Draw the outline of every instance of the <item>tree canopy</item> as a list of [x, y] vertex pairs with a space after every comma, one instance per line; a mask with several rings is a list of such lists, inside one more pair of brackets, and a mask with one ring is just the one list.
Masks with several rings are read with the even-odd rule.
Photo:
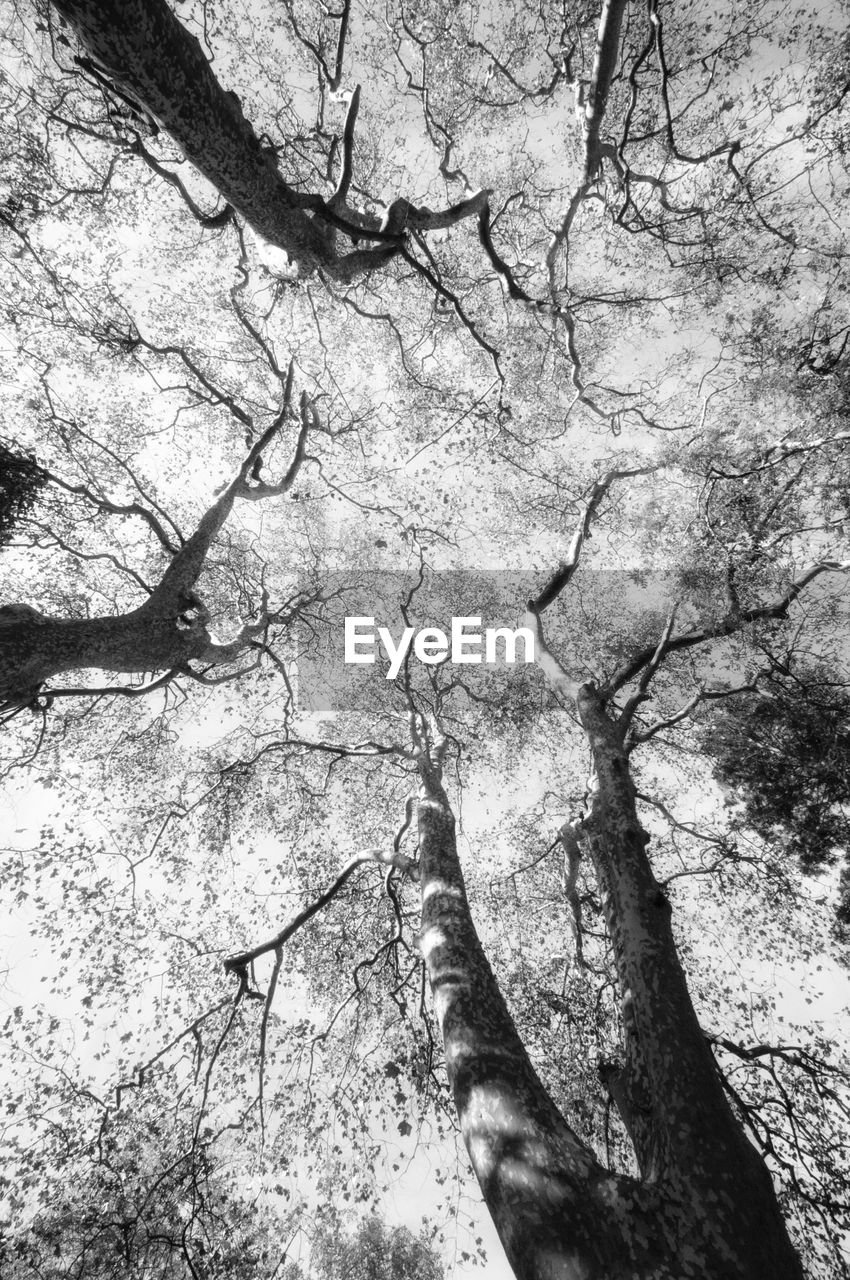
[[[795, 689], [790, 688], [788, 679], [776, 682], [769, 696], [740, 698], [725, 708], [712, 725], [707, 746], [716, 759], [716, 773], [720, 781], [743, 799], [742, 823], [769, 842], [783, 841], [779, 848], [809, 871], [833, 862], [847, 845], [847, 821], [850, 712], [845, 691], [817, 678], [817, 673], [797, 669], [794, 673]], [[842, 929], [850, 922], [848, 898], [850, 875], [845, 867], [841, 871], [837, 918]]]
[[10, 539], [16, 519], [32, 507], [46, 479], [34, 458], [16, 451], [12, 441], [8, 444], [0, 441], [0, 474], [2, 478], [2, 493], [0, 497], [0, 537], [4, 543]]
[[[604, 3], [316, 5], [309, 0], [2, 0], [0, 210], [4, 407], [0, 438], [0, 718], [4, 740], [3, 892], [11, 922], [5, 947], [3, 1265], [11, 1276], [279, 1277], [491, 1274], [528, 1280], [590, 1276], [849, 1276], [846, 1047], [850, 498], [848, 236], [850, 57], [846, 5]], [[346, 619], [358, 620], [372, 664], [345, 660]]]

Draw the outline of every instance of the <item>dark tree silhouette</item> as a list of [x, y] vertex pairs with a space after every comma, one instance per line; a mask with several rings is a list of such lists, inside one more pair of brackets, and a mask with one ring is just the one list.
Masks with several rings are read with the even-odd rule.
[[[743, 695], [717, 711], [701, 736], [703, 748], [715, 759], [715, 777], [743, 804], [740, 820], [776, 849], [777, 858], [796, 857], [804, 871], [813, 871], [835, 863], [840, 850], [847, 850], [850, 828], [850, 695], [821, 669], [800, 667], [766, 682], [760, 692]], [[843, 867], [836, 923], [843, 932], [850, 924], [850, 867]]]
[[47, 482], [47, 475], [32, 455], [24, 451], [13, 441], [0, 438], [0, 545], [8, 543], [18, 518], [30, 511], [37, 499], [40, 491]]

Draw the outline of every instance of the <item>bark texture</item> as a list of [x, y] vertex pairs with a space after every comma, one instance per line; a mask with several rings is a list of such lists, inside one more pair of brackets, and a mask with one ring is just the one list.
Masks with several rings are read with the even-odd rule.
[[471, 918], [456, 847], [454, 817], [436, 770], [424, 764], [418, 810], [422, 907], [421, 945], [444, 1043], [448, 1073], [467, 1149], [484, 1197], [518, 1280], [622, 1280], [637, 1275], [662, 1275], [657, 1241], [638, 1231], [654, 1198], [636, 1184], [609, 1175], [567, 1124], [534, 1071], [481, 946]]
[[620, 32], [626, 8], [626, 0], [603, 0], [591, 79], [584, 107], [582, 123], [585, 143], [584, 182], [589, 185], [597, 175], [601, 161], [600, 133], [605, 116], [608, 96], [620, 52]]
[[[203, 609], [183, 614], [177, 606], [155, 597], [138, 608], [122, 615], [72, 619], [45, 616], [24, 605], [10, 605], [0, 610], [0, 706], [32, 702], [46, 682], [69, 671], [95, 668], [106, 672], [147, 673], [184, 668], [191, 659], [215, 664], [232, 659], [238, 651], [230, 646], [216, 645], [207, 628]], [[190, 611], [188, 599], [182, 607]]]
[[433, 758], [425, 751], [420, 763], [419, 835], [422, 906], [421, 945], [445, 1048], [448, 1075], [473, 1168], [517, 1280], [801, 1280], [802, 1271], [787, 1236], [767, 1170], [730, 1111], [691, 1002], [673, 939], [670, 908], [651, 871], [620, 734], [592, 685], [579, 691], [579, 710], [593, 753], [599, 781], [592, 812], [584, 826], [616, 955], [626, 1030], [625, 1067], [609, 1067], [607, 1084], [622, 1110], [638, 1156], [640, 1180], [610, 1174], [573, 1132], [534, 1071], [485, 956], [472, 921], [456, 847], [454, 818]]
[[332, 222], [318, 215], [329, 212], [321, 197], [295, 190], [280, 174], [274, 154], [261, 144], [236, 94], [225, 90], [218, 81], [199, 42], [178, 20], [164, 0], [54, 0], [54, 8], [73, 28], [85, 52], [99, 71], [145, 108], [181, 148], [186, 157], [266, 241], [284, 250], [305, 274], [319, 267], [338, 277], [349, 278], [382, 263], [397, 250], [397, 245], [337, 253]]
[[679, 1205], [695, 1270], [682, 1269], [681, 1275], [800, 1279], [802, 1270], [788, 1238], [769, 1173], [729, 1107], [714, 1061], [693, 1007], [673, 937], [671, 906], [654, 876], [646, 850], [648, 839], [638, 819], [628, 761], [619, 726], [610, 718], [594, 685], [582, 685], [577, 696], [578, 711], [592, 750], [597, 786], [585, 830], [617, 967], [625, 1033], [625, 1065], [615, 1086], [615, 1100], [624, 1102], [624, 1119], [632, 1137], [645, 1181], [657, 1186], [669, 1203]]

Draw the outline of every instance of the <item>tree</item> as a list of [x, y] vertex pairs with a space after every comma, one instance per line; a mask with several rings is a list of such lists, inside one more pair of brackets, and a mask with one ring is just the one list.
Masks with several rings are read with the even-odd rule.
[[[102, 926], [63, 943], [121, 999], [131, 987], [124, 937], [143, 972], [168, 974], [156, 1028], [170, 1048], [197, 1041], [193, 1153], [212, 1110], [271, 1161], [292, 1161], [281, 1116], [350, 1165], [390, 1117], [406, 1142], [410, 1098], [441, 1101], [441, 1052], [473, 1167], [516, 1276], [801, 1275], [783, 1215], [814, 1272], [841, 1266], [847, 1180], [811, 1131], [823, 1117], [844, 1142], [843, 1079], [815, 1026], [803, 1048], [742, 1017], [724, 977], [709, 1000], [694, 918], [711, 920], [731, 882], [739, 911], [753, 885], [772, 943], [817, 932], [813, 903], [799, 909], [768, 843], [742, 854], [735, 828], [681, 812], [682, 756], [699, 746], [688, 721], [707, 704], [752, 700], [814, 644], [840, 688], [841, 591], [846, 571], [846, 287], [841, 221], [847, 74], [832, 38], [838, 14], [793, 26], [770, 7], [706, 15], [613, 4], [476, 14], [438, 3], [416, 10], [315, 12], [287, 3], [246, 32], [238, 14], [138, 0], [130, 6], [61, 2], [46, 11], [41, 47], [29, 18], [9, 33], [26, 78], [20, 90], [4, 81], [5, 103], [32, 164], [11, 170], [6, 271], [25, 301], [8, 315], [22, 366], [9, 372], [31, 434], [78, 468], [71, 478], [37, 447], [48, 481], [15, 528], [70, 557], [78, 577], [76, 612], [6, 606], [7, 708], [42, 711], [35, 738], [16, 714], [20, 766], [41, 794], [85, 775], [120, 834], [128, 885], [102, 873], [106, 851], [85, 844], [114, 937], [106, 964]], [[499, 562], [532, 573], [514, 592], [513, 621], [526, 609], [548, 690], [410, 661], [332, 719], [299, 704], [292, 668], [267, 640], [268, 626], [313, 619], [267, 608], [264, 573], [292, 555], [290, 538], [260, 522], [228, 538], [238, 501], [291, 492], [322, 600], [356, 590], [361, 569], [379, 562], [406, 627], [443, 619], [427, 575]], [[184, 499], [169, 448], [146, 459], [160, 483], [148, 490], [127, 427], [100, 408], [97, 449], [49, 401], [58, 353], [64, 395], [122, 369], [171, 361], [193, 390], [160, 437], [187, 447], [183, 409], [206, 405], [208, 433], [228, 455], [250, 425], [239, 472], [179, 546], [163, 513]], [[474, 862], [461, 871], [450, 795], [477, 788], [499, 803], [533, 755], [523, 839], [548, 888], [551, 920], [574, 940], [558, 991], [549, 936], [520, 902], [516, 965], [498, 928], [507, 908]], [[216, 740], [199, 750], [202, 705], [110, 707], [114, 688], [70, 687], [62, 709], [46, 707], [44, 681], [77, 667], [165, 675], [119, 693], [228, 678], [205, 714]], [[284, 425], [291, 387], [274, 352], [285, 343], [310, 387], [283, 481], [264, 485], [257, 463]], [[201, 569], [236, 581], [240, 607], [260, 597], [260, 618], [223, 646], [212, 639]], [[488, 826], [474, 806], [467, 833], [480, 858], [491, 839], [518, 884], [513, 813]], [[199, 1030], [208, 951], [223, 959], [236, 984]], [[112, 612], [85, 616], [98, 591], [89, 557], [111, 563], [126, 581]], [[122, 524], [117, 548], [102, 529], [105, 516], [139, 516], [155, 539], [156, 574]], [[258, 399], [256, 361], [285, 394], [259, 433], [244, 418]], [[111, 241], [129, 228], [142, 235], [145, 271], [115, 271]], [[47, 859], [33, 870], [44, 936], [56, 938]], [[156, 736], [155, 767], [170, 769], [141, 805], [130, 792]], [[581, 1044], [571, 1057], [532, 1010], [533, 992]], [[424, 1011], [412, 934], [417, 920], [440, 1036]], [[175, 995], [187, 947], [199, 1004], [188, 1011]], [[180, 888], [180, 911], [201, 921], [191, 943], [159, 889]], [[305, 455], [325, 394], [328, 449]], [[272, 831], [293, 865], [284, 872], [261, 846]], [[25, 860], [9, 875], [25, 903], [32, 892]], [[71, 520], [59, 494], [88, 508], [89, 523]], [[31, 585], [50, 598], [57, 580], [31, 571]], [[31, 419], [29, 376], [49, 409]], [[705, 876], [708, 907], [681, 886]], [[324, 1024], [293, 1015], [309, 997]], [[287, 254], [270, 272], [263, 240]], [[127, 580], [150, 599], [126, 608]], [[229, 286], [229, 320], [214, 294]], [[117, 498], [116, 466], [132, 490]], [[113, 905], [129, 893], [128, 921]]]
[[[716, 776], [742, 803], [741, 821], [768, 841], [780, 837], [787, 853], [799, 859], [804, 870], [816, 870], [833, 861], [837, 850], [847, 848], [846, 816], [850, 711], [843, 688], [831, 689], [829, 681], [815, 671], [786, 671], [759, 695], [749, 695], [733, 702], [717, 717], [705, 739], [708, 751], [716, 758]], [[848, 924], [848, 870], [842, 870], [837, 920], [840, 927]]]
[[[180, 177], [150, 151], [137, 126], [142, 121], [157, 138], [160, 125], [225, 202], [217, 222], [232, 208], [266, 241], [282, 249], [306, 274], [318, 268], [341, 283], [402, 262], [475, 337], [503, 379], [502, 346], [485, 317], [500, 292], [554, 331], [553, 347], [566, 362], [576, 398], [619, 428], [623, 418], [654, 419], [616, 380], [602, 401], [588, 380], [580, 335], [608, 310], [623, 315], [634, 304], [629, 288], [598, 291], [576, 248], [577, 232], [595, 243], [586, 211], [599, 200], [614, 224], [602, 242], [624, 275], [628, 239], [651, 251], [669, 286], [648, 292], [655, 304], [682, 296], [679, 272], [725, 286], [733, 272], [762, 288], [812, 271], [812, 254], [832, 242], [827, 205], [813, 206], [800, 174], [789, 177], [780, 209], [774, 180], [783, 181], [779, 154], [790, 170], [804, 147], [816, 158], [802, 161], [805, 174], [827, 166], [847, 89], [832, 62], [816, 87], [800, 84], [812, 109], [801, 127], [783, 136], [775, 127], [786, 101], [762, 124], [759, 84], [730, 120], [730, 133], [705, 145], [702, 100], [711, 91], [723, 119], [735, 104], [727, 95], [758, 28], [758, 15], [740, 15], [701, 56], [716, 67], [703, 85], [693, 71], [700, 16], [687, 10], [671, 33], [656, 3], [649, 7], [645, 24], [623, 22], [626, 6], [619, 0], [596, 12], [584, 6], [568, 17], [546, 6], [536, 33], [514, 14], [489, 19], [491, 42], [477, 37], [476, 23], [438, 3], [410, 21], [402, 9], [388, 20], [393, 54], [411, 96], [420, 100], [428, 139], [439, 155], [438, 182], [464, 196], [438, 213], [402, 194], [387, 202], [382, 194], [397, 157], [368, 156], [377, 181], [370, 191], [355, 173], [362, 86], [351, 88], [342, 130], [328, 126], [351, 53], [351, 5], [321, 19], [313, 37], [293, 4], [268, 18], [290, 36], [290, 56], [317, 76], [318, 102], [313, 123], [297, 91], [282, 105], [265, 102], [250, 83], [242, 95], [220, 83], [196, 38], [162, 0], [140, 0], [131, 12], [115, 5], [59, 2], [54, 9], [74, 31], [84, 51], [74, 64], [107, 102], [95, 125], [78, 125], [65, 102], [54, 113], [57, 126], [99, 140], [111, 139], [188, 198], [189, 210], [206, 223]], [[545, 211], [541, 226], [524, 227], [515, 192], [496, 210], [491, 201], [492, 172], [477, 190], [460, 158], [468, 134], [489, 148], [495, 130], [527, 129], [536, 103], [554, 103], [566, 88], [573, 91], [578, 119], [577, 178], [564, 200], [562, 176], [548, 184], [545, 165], [528, 177]], [[435, 252], [422, 237], [475, 219], [482, 262], [466, 264], [462, 254]], [[788, 33], [770, 14], [765, 21], [781, 58], [820, 57], [821, 27]], [[507, 241], [519, 234], [541, 261], [511, 265], [495, 239], [497, 223]], [[247, 92], [274, 124], [264, 131], [248, 122], [241, 103]], [[550, 73], [534, 88], [523, 83], [519, 70], [540, 74], [541, 66]], [[790, 222], [798, 212], [807, 222], [805, 241]], [[479, 283], [479, 298], [470, 299], [464, 275]], [[512, 50], [506, 61], [492, 51], [501, 41]], [[292, 120], [292, 134], [280, 136], [283, 119]], [[411, 178], [418, 179], [421, 167], [414, 157]], [[489, 90], [495, 79], [508, 95]]]
[[4, 543], [8, 541], [17, 518], [32, 507], [46, 479], [34, 458], [18, 452], [0, 440], [0, 475], [2, 479], [2, 496], [0, 500], [0, 537]]
[[[424, 725], [419, 731], [422, 946], [445, 1046], [448, 1072], [473, 1165], [516, 1276], [676, 1274], [681, 1265], [681, 1240], [688, 1239], [696, 1274], [801, 1275], [764, 1166], [730, 1107], [687, 988], [670, 926], [670, 903], [646, 856], [649, 838], [638, 817], [628, 755], [642, 735], [630, 738], [633, 718], [665, 656], [734, 630], [758, 616], [782, 616], [802, 584], [794, 584], [788, 596], [762, 610], [738, 611], [705, 628], [674, 634], [672, 614], [659, 643], [635, 654], [601, 686], [573, 681], [549, 653], [557, 685], [571, 694], [590, 745], [594, 776], [589, 813], [559, 832], [564, 849], [577, 851], [581, 838], [592, 861], [623, 1000], [624, 1063], [604, 1068], [604, 1077], [634, 1147], [641, 1181], [611, 1178], [558, 1112], [530, 1063], [476, 936], [455, 845], [454, 818], [440, 779], [443, 744], [432, 742]], [[537, 620], [572, 580], [595, 511], [613, 476], [595, 487], [564, 563], [529, 607]], [[639, 681], [619, 715], [609, 713], [615, 694]], [[599, 1231], [611, 1209], [619, 1230]]]
[[237, 499], [255, 500], [282, 495], [290, 489], [300, 466], [311, 421], [306, 401], [301, 404], [302, 423], [293, 460], [280, 482], [270, 484], [258, 479], [258, 463], [286, 420], [288, 395], [280, 416], [249, 450], [235, 478], [204, 514], [193, 534], [177, 548], [157, 515], [139, 504], [114, 504], [83, 491], [95, 507], [120, 515], [138, 515], [144, 518], [172, 560], [144, 603], [124, 616], [77, 619], [50, 619], [26, 604], [6, 605], [0, 612], [0, 638], [4, 675], [0, 690], [1, 707], [13, 710], [22, 705], [37, 705], [40, 691], [47, 680], [68, 671], [92, 667], [108, 671], [139, 673], [167, 670], [167, 678], [177, 672], [190, 673], [190, 661], [200, 662], [208, 670], [233, 663], [277, 618], [265, 608], [258, 621], [244, 626], [236, 639], [225, 644], [215, 641], [208, 630], [209, 614], [195, 588], [213, 540], [220, 531]]
[[[381, 226], [348, 207], [352, 138], [358, 108], [356, 92], [352, 95], [346, 127], [347, 142], [339, 180], [331, 200], [294, 190], [279, 174], [274, 147], [262, 143], [245, 117], [237, 94], [221, 89], [197, 40], [189, 35], [165, 3], [141, 3], [134, 12], [98, 4], [57, 6], [58, 11], [76, 29], [99, 75], [113, 76], [153, 119], [161, 120], [185, 154], [216, 187], [224, 199], [258, 231], [308, 271], [320, 266], [342, 280], [382, 263], [397, 252], [407, 224], [424, 229], [443, 229], [481, 207], [482, 199], [469, 200], [440, 214], [413, 207], [404, 198], [395, 203]], [[339, 253], [334, 242], [339, 228], [352, 240], [378, 241], [377, 248]], [[342, 61], [349, 6], [340, 15], [340, 47], [336, 58]], [[339, 72], [327, 80], [332, 89], [338, 88]]]
[[[416, 1237], [404, 1228], [390, 1228], [376, 1216], [364, 1219], [354, 1232], [346, 1232], [338, 1215], [332, 1209], [319, 1220], [311, 1245], [310, 1274], [317, 1280], [328, 1280], [340, 1274], [350, 1275], [354, 1280], [389, 1280], [393, 1277], [400, 1277], [404, 1280], [441, 1280], [443, 1273], [431, 1245], [422, 1236]], [[301, 1280], [305, 1273], [299, 1264], [293, 1264], [284, 1273], [286, 1280]]]
[[673, 944], [668, 903], [644, 856], [646, 837], [637, 821], [621, 736], [601, 709], [595, 689], [581, 686], [581, 717], [592, 737], [600, 800], [586, 828], [618, 954], [621, 985], [632, 994], [627, 1013], [626, 1067], [617, 1070], [609, 1083], [637, 1151], [643, 1182], [610, 1176], [565, 1122], [533, 1070], [481, 950], [468, 911], [455, 849], [453, 815], [432, 766], [427, 766], [420, 811], [424, 889], [423, 946], [445, 1044], [449, 1075], [472, 1162], [516, 1276], [605, 1274], [613, 1276], [671, 1274], [681, 1265], [681, 1241], [688, 1239], [694, 1273], [710, 1275], [723, 1265], [734, 1275], [756, 1275], [767, 1266], [774, 1275], [802, 1274], [785, 1232], [766, 1170], [727, 1105], [711, 1054], [693, 1010]]

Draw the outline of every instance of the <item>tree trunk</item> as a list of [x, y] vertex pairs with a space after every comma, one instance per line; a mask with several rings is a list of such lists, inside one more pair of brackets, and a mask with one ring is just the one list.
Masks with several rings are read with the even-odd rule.
[[454, 819], [437, 770], [428, 758], [420, 762], [419, 834], [422, 907], [421, 945], [445, 1048], [448, 1075], [471, 1163], [517, 1280], [801, 1280], [802, 1272], [783, 1223], [767, 1169], [730, 1110], [690, 999], [672, 936], [670, 908], [650, 869], [619, 730], [606, 715], [596, 690], [588, 684], [579, 691], [579, 711], [592, 748], [599, 781], [592, 812], [584, 825], [616, 957], [626, 1028], [626, 1068], [612, 1082], [634, 1140], [642, 1175], [640, 1180], [609, 1174], [575, 1135], [538, 1078], [520, 1040], [474, 928], [457, 854]]
[[125, 615], [76, 619], [50, 618], [25, 605], [13, 605], [0, 609], [0, 705], [31, 702], [45, 682], [68, 671], [95, 668], [109, 672], [138, 673], [163, 671], [182, 666], [191, 659], [200, 660], [227, 652], [224, 646], [216, 649], [205, 623], [204, 612], [182, 623], [175, 606], [168, 610], [157, 609], [154, 598]]
[[191, 536], [174, 552], [156, 521], [160, 539], [172, 557], [155, 588], [143, 605], [123, 615], [77, 619], [49, 618], [25, 603], [0, 607], [0, 710], [32, 703], [45, 681], [70, 670], [97, 668], [110, 672], [147, 673], [185, 668], [190, 659], [216, 665], [232, 662], [242, 653], [254, 635], [262, 632], [269, 618], [264, 606], [260, 620], [242, 627], [237, 637], [224, 645], [215, 640], [208, 629], [210, 615], [195, 589], [211, 546], [227, 520], [237, 499], [255, 501], [288, 493], [304, 459], [305, 444], [311, 420], [305, 399], [302, 403], [301, 424], [293, 460], [279, 484], [248, 481], [255, 463], [284, 426], [291, 396], [292, 370], [290, 365], [282, 407], [276, 419], [253, 444], [235, 476], [203, 514]]
[[646, 1226], [655, 1196], [629, 1180], [608, 1174], [569, 1127], [533, 1069], [492, 973], [472, 922], [456, 848], [454, 817], [436, 771], [423, 763], [418, 813], [422, 907], [422, 928], [420, 940], [444, 1044], [448, 1074], [471, 1163], [517, 1280], [616, 1280], [658, 1274], [659, 1250]]
[[73, 28], [96, 67], [139, 104], [168, 132], [188, 159], [265, 240], [285, 251], [304, 273], [321, 266], [335, 276], [349, 277], [385, 261], [398, 247], [336, 253], [332, 223], [315, 215], [326, 207], [321, 197], [294, 190], [280, 174], [274, 153], [262, 146], [236, 95], [221, 87], [197, 38], [186, 31], [164, 0], [54, 0], [54, 7]]
[[585, 145], [584, 181], [587, 185], [597, 177], [601, 159], [600, 134], [606, 110], [608, 95], [616, 67], [620, 49], [620, 32], [626, 8], [626, 0], [603, 0], [600, 17], [594, 62], [583, 114], [583, 129]]
[[583, 685], [577, 693], [578, 712], [592, 751], [596, 783], [590, 818], [583, 824], [615, 957], [622, 1008], [626, 1062], [616, 1091], [644, 1179], [688, 1212], [688, 1243], [705, 1276], [799, 1278], [803, 1272], [787, 1237], [769, 1172], [730, 1108], [710, 1050], [695, 1013], [673, 938], [671, 906], [654, 876], [646, 851], [648, 839], [640, 824], [621, 730], [608, 716], [594, 685]]

